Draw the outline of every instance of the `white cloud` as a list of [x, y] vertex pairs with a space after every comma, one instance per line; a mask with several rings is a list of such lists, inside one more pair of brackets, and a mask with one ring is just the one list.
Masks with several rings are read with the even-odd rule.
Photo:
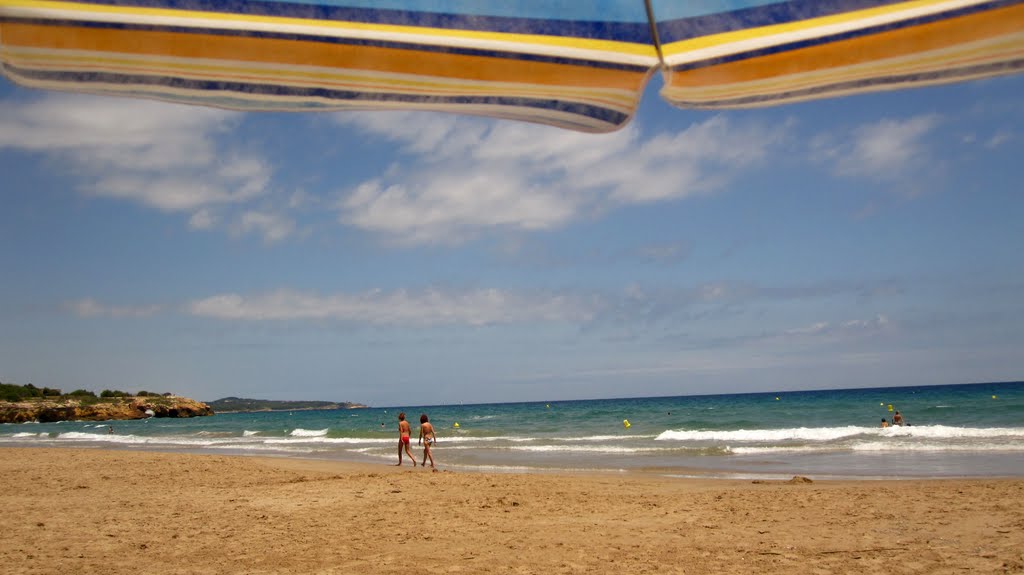
[[679, 262], [685, 260], [691, 254], [692, 246], [688, 243], [677, 242], [676, 243], [649, 245], [643, 246], [637, 249], [634, 255], [644, 260], [666, 264]]
[[1000, 130], [985, 142], [985, 147], [989, 149], [995, 149], [1011, 141], [1015, 138], [1015, 134], [1013, 132], [1006, 130]]
[[[860, 287], [810, 286], [767, 288], [749, 284], [722, 282], [683, 287], [647, 289], [637, 284], [628, 284], [620, 290], [512, 290], [497, 288], [471, 288], [373, 289], [368, 291], [325, 294], [284, 288], [255, 294], [225, 293], [189, 301], [181, 309], [185, 314], [219, 320], [242, 321], [334, 321], [370, 325], [421, 327], [443, 325], [477, 326], [498, 324], [563, 323], [581, 327], [620, 326], [640, 323], [647, 327], [657, 323], [674, 326], [733, 314], [744, 308], [755, 309], [766, 303], [826, 298], [860, 291]], [[82, 317], [145, 317], [163, 310], [164, 306], [110, 305], [86, 298], [66, 303], [67, 308]], [[880, 315], [870, 319], [818, 324], [784, 331], [784, 335], [847, 334], [876, 332], [890, 325], [886, 316]]]
[[193, 214], [189, 220], [189, 227], [193, 229], [207, 230], [212, 228], [216, 224], [218, 220], [217, 216], [208, 209], [201, 209]]
[[451, 243], [465, 240], [490, 227], [525, 231], [561, 227], [577, 218], [624, 204], [648, 203], [717, 191], [735, 175], [764, 160], [773, 145], [787, 138], [789, 124], [774, 129], [752, 124], [738, 125], [718, 115], [676, 134], [663, 134], [643, 143], [635, 124], [609, 135], [584, 134], [537, 125], [418, 113], [383, 113], [356, 116], [337, 115], [338, 121], [395, 142], [408, 159], [394, 165], [388, 173], [353, 187], [339, 206], [339, 221], [407, 243]]
[[496, 289], [477, 290], [445, 293], [439, 290], [425, 290], [418, 292], [403, 290], [389, 291], [375, 290], [363, 293], [324, 295], [285, 290], [250, 296], [223, 294], [191, 302], [186, 309], [192, 315], [217, 319], [254, 321], [313, 320], [349, 321], [377, 325], [483, 325], [540, 321], [551, 322], [569, 322], [586, 321], [592, 317], [594, 303], [579, 298], [543, 293], [524, 295]]
[[[195, 147], [192, 151], [202, 154], [210, 150], [210, 143], [203, 135], [207, 130], [220, 128], [233, 117], [231, 113], [207, 108], [195, 108], [158, 103], [152, 101], [60, 94], [24, 102], [5, 102], [6, 112], [0, 120], [0, 146], [40, 151], [67, 150], [104, 163], [144, 162], [146, 167], [182, 165], [195, 160], [181, 144], [185, 142]], [[114, 151], [159, 150], [165, 154], [147, 154], [127, 159], [118, 158]], [[163, 136], [158, 139], [153, 136], [158, 133]]]
[[98, 176], [94, 183], [83, 186], [85, 190], [97, 196], [140, 202], [164, 211], [185, 211], [198, 210], [212, 205], [241, 202], [251, 199], [252, 195], [246, 192], [249, 183], [241, 182], [242, 188], [235, 187], [235, 183], [225, 178], [215, 178], [211, 180], [209, 174], [163, 174], [131, 172], [125, 171]]
[[352, 126], [361, 130], [400, 144], [406, 152], [425, 154], [449, 154], [462, 153], [480, 139], [487, 130], [486, 121], [468, 119], [452, 114], [417, 112], [382, 112], [354, 113], [342, 112], [333, 115], [334, 121], [344, 126]]
[[[492, 228], [520, 231], [551, 230], [622, 205], [656, 202], [718, 191], [739, 173], [764, 160], [772, 146], [786, 137], [789, 126], [772, 129], [752, 124], [738, 124], [717, 115], [675, 134], [662, 134], [643, 142], [636, 125], [605, 135], [585, 134], [536, 125], [423, 112], [335, 114], [336, 121], [397, 144], [399, 158], [382, 174], [350, 187], [336, 206], [340, 223], [376, 233], [395, 243], [460, 243]], [[288, 212], [310, 208], [317, 199], [304, 191], [274, 194], [270, 189], [272, 170], [264, 159], [224, 144], [243, 116], [235, 112], [139, 100], [58, 94], [32, 101], [9, 103], [0, 123], [0, 146], [59, 156], [75, 173], [79, 191], [90, 195], [139, 203], [168, 213], [186, 212], [190, 230], [210, 230], [223, 226], [236, 235], [259, 233], [267, 243], [292, 237], [299, 227]]]
[[312, 194], [304, 190], [300, 189], [293, 192], [288, 198], [288, 202], [287, 202], [289, 209], [301, 209], [319, 204], [319, 197]]
[[253, 233], [253, 232], [261, 234], [266, 242], [271, 243], [278, 242], [292, 235], [295, 229], [295, 221], [278, 214], [254, 211], [247, 211], [240, 216], [238, 221], [233, 227], [234, 231], [239, 234]]
[[268, 163], [258, 156], [228, 147], [217, 139], [235, 128], [242, 116], [238, 113], [209, 108], [178, 105], [142, 100], [63, 94], [57, 94], [26, 102], [4, 102], [4, 112], [0, 117], [0, 148], [11, 148], [59, 156], [78, 179], [80, 191], [90, 195], [132, 201], [167, 212], [193, 212], [189, 225], [195, 229], [208, 229], [217, 221], [208, 208], [243, 204], [266, 194], [271, 172]]
[[91, 298], [85, 298], [78, 300], [66, 302], [65, 307], [77, 316], [86, 318], [93, 317], [138, 318], [149, 317], [161, 311], [162, 307], [157, 305], [143, 306], [122, 306], [104, 305]]
[[795, 328], [785, 331], [783, 335], [794, 336], [846, 336], [877, 333], [890, 327], [890, 322], [887, 316], [880, 314], [873, 318], [849, 320], [837, 323], [827, 322], [818, 322], [808, 326]]
[[819, 159], [832, 163], [836, 174], [848, 177], [863, 177], [876, 180], [893, 181], [905, 178], [912, 174], [922, 174], [931, 161], [931, 152], [927, 144], [927, 136], [940, 123], [936, 115], [921, 115], [905, 119], [885, 119], [855, 128], [851, 133], [840, 136], [830, 135], [820, 135], [812, 140], [811, 149]]
[[811, 325], [791, 329], [786, 331], [784, 335], [813, 335], [826, 332], [830, 327], [829, 322], [818, 322]]
[[381, 179], [362, 183], [342, 205], [341, 221], [364, 229], [390, 234], [397, 240], [407, 242], [433, 242], [452, 243], [461, 241], [481, 227], [505, 226], [525, 230], [548, 229], [567, 222], [575, 213], [574, 199], [549, 189], [530, 189], [530, 182], [511, 172], [498, 173], [497, 169], [490, 173], [437, 173], [419, 183], [409, 181], [392, 184], [385, 188]]

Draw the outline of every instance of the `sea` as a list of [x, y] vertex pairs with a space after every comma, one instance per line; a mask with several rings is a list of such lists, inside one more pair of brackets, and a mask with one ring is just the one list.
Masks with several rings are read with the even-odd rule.
[[[229, 413], [188, 419], [151, 419], [131, 421], [0, 424], [0, 446], [102, 448], [353, 461], [386, 465], [398, 462], [397, 415], [404, 411], [413, 426], [413, 451], [420, 460], [423, 452], [415, 443], [421, 414], [427, 414], [438, 434], [434, 454], [439, 469], [456, 471], [653, 473], [673, 477], [762, 478], [887, 479], [1024, 476], [1024, 382], [873, 388], [760, 393], [454, 405], [372, 407], [363, 409]], [[904, 417], [904, 426], [881, 427], [882, 420], [890, 421], [897, 410]]]

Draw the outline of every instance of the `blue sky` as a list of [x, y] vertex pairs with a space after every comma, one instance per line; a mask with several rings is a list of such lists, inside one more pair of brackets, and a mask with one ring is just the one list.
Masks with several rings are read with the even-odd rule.
[[1024, 75], [953, 85], [734, 112], [679, 110], [660, 102], [653, 82], [633, 124], [611, 135], [590, 135], [522, 123], [427, 113], [254, 114], [24, 89], [0, 79], [0, 381], [63, 388], [169, 391], [207, 401], [226, 396], [354, 401], [378, 406], [693, 394], [1002, 381], [1024, 378]]

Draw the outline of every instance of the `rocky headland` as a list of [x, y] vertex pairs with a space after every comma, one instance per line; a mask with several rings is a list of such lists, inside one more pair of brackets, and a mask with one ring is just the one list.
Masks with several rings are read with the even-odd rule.
[[253, 412], [284, 411], [336, 410], [341, 409], [356, 409], [365, 408], [368, 406], [359, 403], [347, 402], [316, 401], [289, 401], [256, 399], [233, 397], [227, 397], [209, 402], [210, 406], [218, 413]]
[[51, 399], [31, 399], [20, 401], [0, 401], [0, 423], [9, 423], [71, 421], [83, 420], [88, 421], [123, 420], [143, 419], [148, 417], [183, 418], [214, 415], [214, 411], [206, 404], [192, 399], [173, 396], [138, 396], [96, 399], [55, 398]]

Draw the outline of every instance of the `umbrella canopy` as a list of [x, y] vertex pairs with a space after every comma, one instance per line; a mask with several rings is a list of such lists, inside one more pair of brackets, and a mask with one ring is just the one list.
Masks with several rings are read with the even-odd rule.
[[134, 96], [246, 110], [288, 110], [413, 109], [446, 111], [539, 122], [582, 131], [605, 132], [624, 126], [634, 114], [650, 74], [659, 69], [666, 73], [662, 96], [675, 105], [709, 108], [751, 107], [866, 91], [1014, 73], [1024, 67], [1024, 0], [1002, 1], [942, 0], [889, 1], [881, 0], [712, 0], [681, 2], [668, 0], [516, 1], [496, 3], [479, 0], [120, 0], [78, 1], [0, 0], [0, 64], [5, 75], [24, 86]]
[[719, 108], [759, 106], [855, 93], [941, 83], [1019, 72], [1024, 66], [1024, 1], [933, 1], [833, 0], [678, 2], [655, 0], [657, 27], [667, 79], [662, 95], [675, 105]]

